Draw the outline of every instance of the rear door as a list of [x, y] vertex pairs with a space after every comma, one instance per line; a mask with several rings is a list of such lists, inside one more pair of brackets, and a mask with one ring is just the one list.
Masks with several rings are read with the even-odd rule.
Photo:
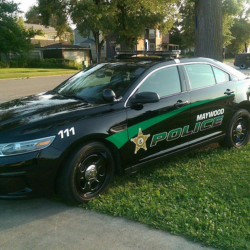
[[221, 136], [225, 133], [233, 111], [235, 100], [236, 82], [232, 81], [228, 73], [212, 65], [203, 63], [197, 63], [195, 64], [188, 64], [183, 66], [187, 79], [189, 83], [191, 103], [190, 116], [191, 120], [190, 125], [190, 129], [193, 133], [190, 137], [190, 146], [211, 139]]

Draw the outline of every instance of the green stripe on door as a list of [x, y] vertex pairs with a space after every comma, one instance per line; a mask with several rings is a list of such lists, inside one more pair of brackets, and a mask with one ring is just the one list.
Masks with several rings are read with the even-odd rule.
[[128, 128], [128, 131], [122, 131], [105, 138], [117, 146], [118, 150], [119, 149], [129, 140], [138, 134], [139, 129], [140, 127], [142, 131], [148, 128], [153, 126], [158, 123], [167, 119], [184, 111], [197, 106], [221, 99], [226, 98], [228, 98], [228, 96], [225, 96], [214, 99], [211, 99], [194, 103], [183, 107], [166, 113], [166, 114], [161, 115], [147, 120], [134, 125]]

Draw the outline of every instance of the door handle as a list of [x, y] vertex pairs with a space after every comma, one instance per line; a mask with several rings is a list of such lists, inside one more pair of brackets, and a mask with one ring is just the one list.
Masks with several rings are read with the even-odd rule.
[[229, 95], [230, 95], [236, 91], [228, 89], [227, 89], [225, 93], [224, 91], [224, 94]]
[[179, 100], [173, 105], [178, 108], [181, 107], [185, 106], [185, 105], [189, 104], [189, 101], [185, 101]]

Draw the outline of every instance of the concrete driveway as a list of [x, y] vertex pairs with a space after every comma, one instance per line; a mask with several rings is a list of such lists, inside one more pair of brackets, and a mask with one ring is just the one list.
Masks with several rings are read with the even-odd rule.
[[35, 200], [9, 201], [0, 200], [0, 250], [31, 250], [40, 249], [44, 250], [49, 249], [57, 250], [68, 249], [101, 250], [150, 250], [154, 249], [159, 250], [212, 250], [212, 248], [203, 247], [199, 244], [187, 241], [184, 237], [176, 236], [170, 234], [159, 230], [155, 230], [139, 223], [120, 218], [108, 216], [76, 207], [72, 207], [46, 199], [33, 199]]

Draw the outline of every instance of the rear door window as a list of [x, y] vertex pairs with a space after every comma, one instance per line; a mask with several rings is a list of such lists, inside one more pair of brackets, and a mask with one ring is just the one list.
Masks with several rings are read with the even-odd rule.
[[221, 70], [215, 67], [213, 67], [213, 69], [216, 80], [217, 83], [221, 83], [230, 81], [230, 77], [229, 74], [228, 74]]
[[206, 87], [211, 86], [216, 84], [216, 83], [213, 71], [211, 66], [206, 64], [191, 64], [189, 65], [185, 65], [184, 67], [188, 76], [190, 84], [190, 88], [193, 89], [203, 88]]

